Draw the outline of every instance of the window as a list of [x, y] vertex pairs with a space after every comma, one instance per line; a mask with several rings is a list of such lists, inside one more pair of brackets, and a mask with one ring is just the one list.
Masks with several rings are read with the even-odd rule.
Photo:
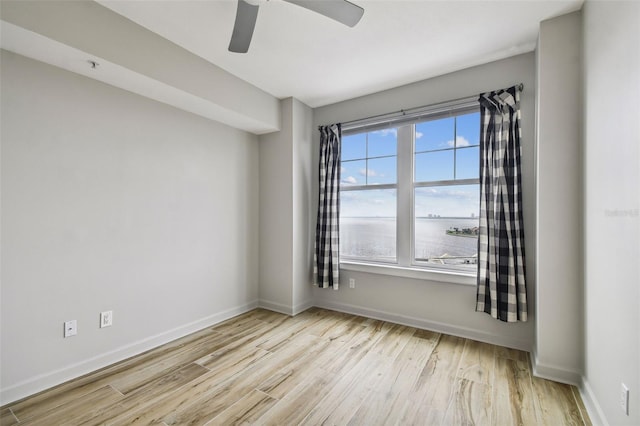
[[465, 271], [476, 271], [479, 204], [479, 108], [474, 104], [466, 104], [446, 111], [426, 112], [410, 119], [405, 117], [382, 128], [345, 129], [342, 144], [340, 235], [341, 260], [403, 266]]
[[397, 240], [396, 226], [397, 214], [397, 129], [390, 128], [382, 130], [343, 136], [341, 156], [340, 239], [341, 253], [345, 258], [386, 262], [395, 262], [397, 258], [396, 250]]

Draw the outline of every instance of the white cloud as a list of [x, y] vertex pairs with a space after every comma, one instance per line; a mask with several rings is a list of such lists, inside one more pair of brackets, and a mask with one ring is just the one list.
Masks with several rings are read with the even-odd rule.
[[462, 136], [457, 136], [456, 139], [456, 145], [457, 147], [461, 147], [470, 146], [470, 142], [465, 138]]
[[342, 183], [349, 184], [355, 184], [357, 183], [357, 179], [356, 178], [352, 176], [348, 176], [348, 177], [342, 179]]
[[397, 134], [397, 129], [395, 128], [391, 128], [387, 129], [384, 129], [372, 132], [372, 133], [377, 134], [379, 134], [384, 137], [390, 134], [396, 136]]
[[416, 132], [416, 136], [415, 134], [416, 139], [419, 139], [424, 136], [424, 133], [417, 131]]
[[[470, 143], [465, 137], [461, 136], [457, 136], [456, 139], [456, 147], [465, 147], [470, 145]], [[446, 145], [449, 147], [454, 147], [454, 140], [449, 140], [451, 141], [447, 141]]]
[[368, 170], [363, 168], [359, 170], [359, 174], [363, 176], [367, 176], [372, 177], [379, 176], [379, 175], [376, 171], [372, 169], [368, 169]]

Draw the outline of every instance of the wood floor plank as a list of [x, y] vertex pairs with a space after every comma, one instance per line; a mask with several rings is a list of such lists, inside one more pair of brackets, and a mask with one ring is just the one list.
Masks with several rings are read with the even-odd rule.
[[456, 376], [465, 343], [465, 339], [446, 335], [441, 335], [439, 340], [424, 368], [418, 377], [403, 410], [402, 423], [409, 424], [441, 424], [449, 405], [454, 397]]
[[328, 337], [337, 330], [335, 328], [344, 327], [344, 321], [352, 320], [354, 317], [346, 317], [345, 314], [338, 312], [332, 312], [332, 315], [328, 316], [321, 316], [320, 320], [310, 325], [305, 331], [306, 333], [314, 335], [318, 337]]
[[305, 315], [302, 319], [301, 314], [284, 323], [278, 329], [276, 333], [271, 333], [257, 340], [256, 345], [258, 347], [268, 351], [276, 351], [281, 346], [299, 334], [307, 331], [308, 327], [318, 322], [323, 318], [320, 315], [312, 316]]
[[582, 416], [578, 407], [575, 402], [571, 386], [533, 377], [532, 382], [535, 399], [537, 404], [539, 424], [542, 424], [551, 426], [559, 424], [570, 425], [583, 425]]
[[369, 354], [372, 351], [379, 351], [374, 349], [375, 346], [379, 340], [386, 337], [392, 325], [387, 323], [382, 327], [372, 327], [358, 324], [356, 328], [352, 329], [350, 333], [343, 335], [341, 339], [332, 341], [332, 346], [333, 352], [330, 357], [330, 360], [321, 363], [320, 367], [328, 373], [336, 373], [341, 374], [342, 371], [349, 371], [355, 364], [359, 363], [362, 357]]
[[0, 426], [19, 424], [57, 425], [85, 424], [128, 425], [228, 424], [303, 425], [485, 425], [556, 425], [591, 424], [576, 388], [532, 377], [527, 353], [410, 327], [317, 308], [313, 308], [294, 317], [257, 309], [39, 394], [0, 408]]
[[255, 422], [259, 425], [296, 425], [300, 424], [310, 410], [317, 405], [327, 392], [331, 392], [331, 387], [334, 377], [333, 375], [319, 374], [312, 374], [304, 381], [297, 386], [280, 400], [269, 410]]
[[[265, 360], [256, 363], [242, 372], [231, 377], [213, 373], [203, 375], [183, 388], [179, 395], [162, 400], [147, 409], [145, 413], [135, 415], [136, 420], [143, 423], [164, 421], [168, 425], [190, 423], [203, 423], [212, 419], [255, 388], [257, 384], [265, 380], [282, 368], [280, 363], [270, 363]], [[327, 344], [323, 341], [318, 341], [309, 345], [291, 345], [279, 351], [279, 360], [285, 365], [291, 364], [306, 354], [316, 349], [316, 345]], [[118, 424], [128, 424], [129, 419], [123, 418], [118, 420]]]
[[357, 356], [362, 337], [366, 339], [367, 335], [363, 331], [360, 318], [353, 318], [335, 329], [332, 333], [319, 337], [314, 334], [302, 334], [291, 340], [289, 344], [301, 344], [305, 346], [310, 346], [305, 341], [312, 339], [325, 342], [317, 351], [311, 351], [298, 360], [288, 365], [261, 384], [256, 388], [275, 398], [281, 399], [294, 388], [318, 371], [319, 374], [326, 375], [332, 371], [336, 373], [348, 367], [340, 362], [344, 358], [335, 354], [351, 355], [352, 359]]
[[224, 324], [216, 326], [214, 329], [217, 333], [228, 335], [237, 335], [245, 331], [259, 327], [263, 327], [266, 322], [260, 319], [253, 317], [249, 317], [242, 320], [243, 321], [232, 322], [228, 322]]
[[239, 372], [266, 356], [268, 356], [272, 353], [263, 349], [249, 345], [230, 350], [226, 348], [214, 352], [206, 356], [195, 361], [198, 364], [206, 368], [213, 373], [222, 372], [227, 375], [232, 375]]
[[233, 337], [220, 334], [212, 334], [210, 339], [200, 339], [187, 347], [179, 348], [172, 352], [164, 354], [156, 358], [150, 358], [134, 368], [131, 368], [116, 375], [113, 375], [109, 383], [113, 387], [124, 394], [127, 394], [139, 388], [143, 387], [148, 383], [153, 381], [160, 377], [191, 363], [210, 352], [214, 348], [220, 347], [234, 340]]
[[494, 373], [493, 402], [492, 405], [492, 421], [497, 424], [538, 425], [541, 421], [538, 416], [532, 386], [530, 373], [526, 362], [519, 360], [507, 358], [497, 357]]
[[[348, 363], [357, 359], [363, 348], [362, 343], [369, 338], [369, 334], [364, 332], [365, 326], [361, 325], [360, 319], [356, 318], [345, 322], [342, 327], [336, 327], [335, 331], [322, 337], [315, 337], [328, 343], [322, 346], [320, 351], [307, 354], [297, 362], [281, 370], [261, 384], [256, 388], [275, 398], [282, 398], [300, 383], [312, 375], [318, 370], [320, 375], [335, 374], [349, 368]], [[300, 337], [296, 339], [291, 339], [292, 344], [299, 342]], [[311, 337], [316, 335], [307, 335]]]
[[197, 364], [193, 363], [148, 383], [143, 387], [137, 389], [121, 400], [116, 401], [110, 405], [106, 405], [99, 410], [95, 410], [92, 414], [90, 421], [93, 424], [110, 424], [118, 414], [125, 412], [143, 411], [157, 400], [165, 397], [176, 389], [205, 374], [209, 371], [205, 368]]
[[317, 339], [318, 344], [311, 346], [307, 346], [301, 339], [292, 341], [292, 345], [296, 344], [309, 348], [306, 352], [297, 359], [289, 363], [283, 368], [277, 371], [262, 382], [258, 384], [256, 388], [276, 399], [280, 399], [290, 392], [308, 377], [317, 374], [325, 374], [320, 368], [324, 362], [327, 362], [335, 350], [336, 344], [331, 341], [310, 335], [305, 338], [310, 338]]
[[436, 342], [414, 337], [412, 337], [393, 361], [392, 365], [385, 367], [384, 372], [376, 383], [374, 391], [370, 393], [348, 423], [352, 424], [367, 425], [379, 423], [384, 424], [395, 424], [401, 420], [402, 410], [406, 401], [420, 374], [424, 368], [434, 349]]
[[[416, 330], [399, 325], [366, 321], [365, 330], [347, 344], [351, 352], [344, 350], [339, 352], [338, 360], [333, 367], [327, 370], [336, 374], [341, 379], [322, 401], [322, 407], [313, 410], [304, 420], [304, 424], [345, 424], [352, 419], [371, 394], [375, 392], [384, 373], [399, 355], [415, 334]], [[434, 339], [431, 343], [433, 348], [438, 339]], [[427, 342], [421, 338], [422, 343]]]
[[9, 426], [18, 424], [18, 419], [14, 416], [12, 411], [8, 408], [4, 408], [0, 413], [0, 426]]
[[303, 420], [303, 424], [313, 425], [320, 424], [345, 424], [351, 419], [362, 404], [365, 398], [372, 390], [373, 384], [377, 379], [376, 371], [380, 368], [379, 364], [388, 362], [387, 360], [371, 349], [378, 344], [384, 344], [382, 340], [391, 327], [381, 327], [385, 324], [378, 324], [374, 326], [366, 325], [362, 331], [344, 346], [342, 351], [336, 353], [332, 362], [319, 368], [331, 374], [336, 374], [339, 378], [331, 391], [326, 393], [320, 404], [312, 409], [308, 416]]
[[12, 404], [11, 407], [15, 415], [22, 420], [37, 416], [42, 413], [63, 405], [67, 402], [75, 400], [100, 388], [108, 385], [119, 377], [124, 377], [137, 368], [155, 360], [159, 360], [166, 356], [171, 356], [175, 351], [185, 347], [187, 342], [197, 342], [201, 339], [210, 339], [218, 335], [210, 329], [205, 329], [198, 332], [137, 356], [73, 380]]
[[462, 378], [458, 378], [455, 382], [453, 399], [449, 405], [444, 417], [443, 424], [450, 425], [492, 425], [491, 416], [492, 390], [490, 386], [477, 381]]
[[94, 415], [105, 407], [113, 405], [115, 402], [122, 401], [124, 396], [109, 386], [105, 386], [76, 400], [65, 403], [64, 405], [35, 418], [24, 421], [20, 420], [19, 424], [30, 425], [44, 425], [81, 424], [90, 420]]
[[466, 340], [465, 345], [458, 369], [457, 377], [473, 381], [490, 386], [493, 384], [495, 357], [495, 346], [493, 345], [472, 340]]
[[254, 390], [214, 418], [205, 424], [210, 425], [250, 425], [255, 424], [257, 420], [277, 402], [277, 400], [262, 392]]
[[254, 314], [256, 318], [273, 325], [276, 325], [291, 319], [291, 316], [282, 313], [276, 312], [261, 308], [251, 311]]
[[504, 347], [500, 346], [496, 346], [495, 349], [496, 357], [511, 359], [524, 362], [528, 362], [528, 356], [527, 352], [511, 348]]
[[[243, 321], [241, 326], [235, 328], [228, 325], [223, 328], [224, 333], [219, 334], [214, 339], [201, 341], [191, 346], [184, 352], [180, 351], [160, 361], [144, 366], [144, 370], [140, 370], [129, 374], [125, 377], [110, 383], [113, 387], [126, 394], [148, 382], [190, 363], [197, 362], [206, 367], [216, 359], [222, 357], [226, 354], [233, 353], [235, 349], [259, 338], [264, 332], [267, 322], [250, 317], [250, 321]], [[214, 327], [214, 332], [219, 333], [218, 327]], [[234, 334], [229, 334], [229, 330], [234, 330]], [[283, 319], [279, 315], [277, 319]], [[257, 356], [262, 354], [253, 354]]]

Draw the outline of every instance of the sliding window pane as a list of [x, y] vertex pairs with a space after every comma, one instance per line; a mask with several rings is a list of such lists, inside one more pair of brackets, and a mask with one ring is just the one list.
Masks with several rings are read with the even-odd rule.
[[455, 119], [453, 117], [449, 118], [428, 121], [416, 124], [415, 145], [415, 152], [429, 151], [450, 148], [454, 148], [454, 129]]
[[450, 180], [454, 179], [454, 151], [452, 148], [451, 150], [439, 151], [415, 154], [415, 181], [420, 182], [431, 181]]
[[469, 147], [456, 150], [456, 179], [478, 179], [479, 175], [479, 147]]
[[342, 161], [341, 166], [341, 186], [366, 185], [366, 160], [353, 160], [351, 161]]
[[427, 263], [433, 265], [454, 265], [465, 268], [474, 269], [477, 263], [478, 207], [479, 185], [456, 185], [452, 186], [420, 187], [415, 189], [415, 214], [414, 221], [415, 261]]
[[458, 147], [479, 145], [480, 127], [480, 116], [479, 112], [462, 115], [456, 118], [456, 146]]
[[341, 191], [340, 234], [340, 255], [345, 259], [377, 261], [384, 262], [396, 262], [396, 189], [375, 190]]
[[393, 155], [394, 157], [397, 153], [397, 128], [391, 128], [368, 133], [368, 151], [367, 153], [369, 158], [376, 157]]
[[366, 144], [367, 140], [366, 137], [366, 133], [357, 134], [345, 136], [342, 137], [341, 146], [341, 157], [342, 161], [357, 159], [362, 159], [366, 158]]
[[397, 182], [397, 157], [393, 156], [394, 157], [387, 157], [372, 159], [368, 160], [367, 179], [367, 183], [371, 185], [374, 184], [392, 184]]

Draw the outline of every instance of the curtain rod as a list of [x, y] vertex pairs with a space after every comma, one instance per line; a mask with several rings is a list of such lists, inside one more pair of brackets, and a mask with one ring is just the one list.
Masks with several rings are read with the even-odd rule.
[[[366, 122], [380, 118], [388, 118], [390, 119], [397, 118], [396, 115], [401, 117], [427, 108], [431, 109], [449, 104], [454, 104], [477, 99], [478, 95], [473, 96], [469, 96], [425, 106], [416, 107], [407, 109], [402, 109], [398, 111], [375, 115], [350, 121], [342, 122], [341, 125], [347, 127], [352, 126], [360, 122], [370, 124]], [[516, 87], [522, 93], [524, 87], [523, 83], [519, 83]], [[319, 129], [324, 126], [318, 126]]]

